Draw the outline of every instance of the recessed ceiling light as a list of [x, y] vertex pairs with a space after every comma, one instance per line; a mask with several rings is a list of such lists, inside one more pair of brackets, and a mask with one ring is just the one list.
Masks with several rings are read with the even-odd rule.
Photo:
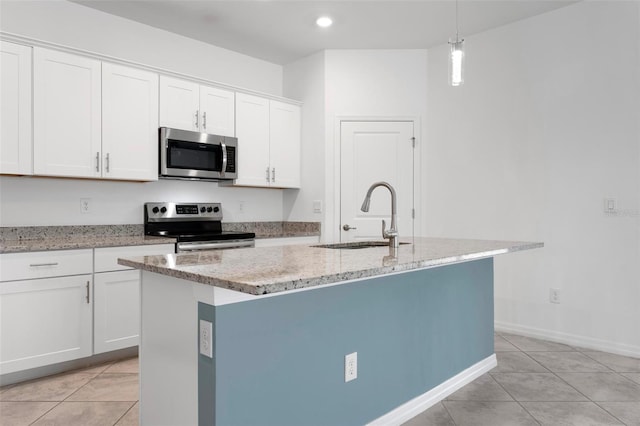
[[331, 18], [327, 16], [322, 16], [317, 19], [316, 22], [317, 25], [322, 28], [326, 28], [331, 26], [333, 22]]

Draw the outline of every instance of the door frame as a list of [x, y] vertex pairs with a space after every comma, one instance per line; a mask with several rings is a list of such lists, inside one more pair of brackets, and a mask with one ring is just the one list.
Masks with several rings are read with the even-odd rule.
[[[327, 212], [334, 212], [326, 215], [326, 225], [325, 242], [340, 242], [341, 209], [341, 127], [343, 122], [409, 122], [413, 123], [415, 141], [414, 160], [413, 192], [415, 213], [414, 226], [414, 236], [421, 236], [422, 226], [421, 198], [422, 188], [421, 182], [422, 170], [422, 133], [420, 117], [414, 116], [336, 116], [334, 120], [333, 137], [333, 144], [329, 144], [330, 152], [327, 153], [327, 159], [326, 188], [332, 188], [333, 197], [327, 197]], [[399, 237], [403, 237], [401, 230]]]

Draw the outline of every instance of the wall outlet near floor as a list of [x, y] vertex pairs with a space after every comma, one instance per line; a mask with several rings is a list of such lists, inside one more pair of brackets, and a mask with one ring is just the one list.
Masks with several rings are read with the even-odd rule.
[[352, 353], [345, 356], [345, 382], [351, 381], [357, 378], [357, 351]]
[[81, 198], [80, 201], [80, 209], [81, 213], [86, 214], [90, 213], [91, 211], [91, 199], [89, 198]]
[[560, 304], [560, 289], [554, 288], [550, 288], [549, 291], [549, 299], [550, 303]]
[[201, 354], [210, 358], [213, 358], [212, 341], [212, 323], [204, 320], [200, 320], [199, 323], [200, 338], [199, 339], [200, 354]]

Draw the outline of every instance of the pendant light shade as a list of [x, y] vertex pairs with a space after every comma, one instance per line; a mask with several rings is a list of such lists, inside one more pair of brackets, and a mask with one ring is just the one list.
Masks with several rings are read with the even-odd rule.
[[456, 0], [456, 34], [455, 39], [450, 39], [449, 42], [450, 47], [449, 60], [449, 68], [448, 72], [449, 78], [449, 84], [454, 87], [462, 85], [464, 81], [464, 58], [465, 54], [464, 49], [464, 39], [459, 39], [458, 24], [458, 0]]
[[449, 42], [450, 47], [449, 64], [449, 84], [452, 86], [458, 86], [463, 84], [464, 80], [464, 39]]

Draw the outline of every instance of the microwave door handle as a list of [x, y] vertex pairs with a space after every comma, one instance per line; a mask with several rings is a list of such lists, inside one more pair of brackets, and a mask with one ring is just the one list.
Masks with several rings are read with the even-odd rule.
[[220, 173], [220, 177], [224, 177], [226, 172], [227, 164], [228, 159], [227, 154], [226, 144], [224, 142], [224, 138], [221, 138], [220, 142], [222, 150], [222, 165]]

